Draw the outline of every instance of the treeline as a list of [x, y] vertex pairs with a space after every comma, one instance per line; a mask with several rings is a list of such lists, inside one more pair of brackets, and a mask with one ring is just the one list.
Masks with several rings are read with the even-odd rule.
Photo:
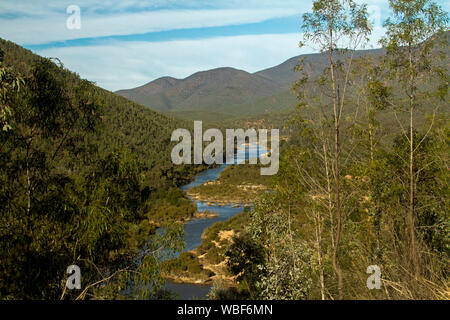
[[[168, 253], [180, 250], [184, 244], [182, 227], [172, 222], [193, 215], [196, 209], [177, 188], [191, 179], [201, 166], [173, 166], [170, 160], [171, 147], [170, 138], [172, 131], [187, 124], [159, 114], [104, 90], [66, 70], [58, 60], [41, 58], [10, 42], [0, 40], [0, 299], [114, 298], [125, 292], [133, 297], [157, 296], [162, 283], [159, 273], [160, 258], [157, 252], [163, 250]], [[65, 290], [66, 268], [74, 263], [81, 268], [83, 290]], [[167, 224], [167, 233], [155, 233], [156, 225]], [[171, 206], [179, 206], [175, 214]]]
[[389, 0], [393, 12], [385, 24], [387, 32], [381, 42], [387, 54], [381, 57], [354, 57], [353, 52], [365, 42], [372, 32], [365, 4], [359, 5], [352, 1], [316, 0], [311, 11], [302, 17], [305, 40], [320, 47], [329, 63], [320, 76], [312, 77], [307, 60], [299, 62], [299, 80], [293, 86], [299, 101], [296, 115], [290, 121], [291, 134], [287, 148], [283, 150], [279, 174], [275, 177], [274, 191], [257, 200], [246, 230], [237, 236], [227, 252], [229, 268], [239, 278], [239, 288], [227, 290], [217, 285], [210, 295], [214, 298], [303, 299], [449, 299], [449, 256], [450, 252], [449, 177], [448, 66], [448, 14], [432, 1]]

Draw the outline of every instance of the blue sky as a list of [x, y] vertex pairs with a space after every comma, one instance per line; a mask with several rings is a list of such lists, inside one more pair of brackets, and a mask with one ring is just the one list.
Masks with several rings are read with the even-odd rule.
[[[0, 0], [0, 37], [13, 41], [43, 56], [58, 57], [71, 70], [107, 89], [114, 90], [139, 86], [162, 76], [185, 77], [198, 71], [227, 66], [253, 72], [276, 65], [294, 56], [317, 51], [314, 47], [309, 46], [299, 49], [298, 42], [302, 40], [300, 25], [302, 14], [310, 10], [312, 4], [311, 0], [145, 0], [20, 0]], [[389, 12], [387, 0], [367, 0], [375, 28], [369, 47], [377, 47], [377, 41], [383, 33], [381, 23]], [[70, 30], [66, 26], [66, 21], [69, 17], [66, 10], [69, 5], [78, 5], [81, 9], [81, 29]], [[437, 1], [445, 10], [449, 11], [449, 2]]]

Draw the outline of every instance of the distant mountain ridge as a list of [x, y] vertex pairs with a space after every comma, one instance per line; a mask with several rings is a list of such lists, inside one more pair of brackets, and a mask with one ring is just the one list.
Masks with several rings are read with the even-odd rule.
[[[313, 77], [318, 75], [328, 63], [326, 55], [318, 53], [313, 54], [308, 54], [296, 56], [287, 60], [279, 65], [256, 72], [255, 74], [266, 78], [276, 82], [282, 87], [289, 90], [293, 82], [299, 78], [299, 75], [294, 70], [300, 59], [305, 58], [305, 62], [313, 64], [312, 73]], [[359, 50], [355, 52], [355, 58], [361, 57], [363, 55], [367, 55], [378, 56], [384, 53], [384, 49], [371, 49], [367, 50]]]
[[[318, 76], [328, 64], [326, 54], [317, 53], [295, 56], [276, 66], [252, 73], [228, 67], [219, 68], [198, 72], [184, 79], [177, 79], [170, 77], [165, 77], [157, 79], [137, 88], [117, 91], [116, 93], [157, 111], [168, 113], [183, 119], [193, 120], [218, 121], [242, 116], [259, 115], [288, 110], [294, 108], [296, 104], [296, 96], [290, 92], [291, 84], [301, 76], [293, 70], [302, 58], [311, 66], [309, 73], [312, 78]], [[385, 50], [381, 49], [357, 50], [353, 57], [357, 58], [364, 55], [381, 56], [385, 54]], [[450, 32], [446, 32], [443, 38], [449, 39]]]
[[160, 78], [145, 85], [134, 89], [117, 91], [117, 93], [129, 99], [147, 106], [158, 111], [177, 111], [198, 110], [216, 112], [223, 112], [229, 108], [229, 106], [252, 101], [259, 98], [275, 94], [280, 92], [280, 87], [278, 83], [266, 77], [249, 73], [244, 71], [228, 67], [198, 72], [184, 79], [177, 79], [169, 77]]
[[[304, 57], [314, 66], [313, 71], [314, 75], [318, 75], [326, 64], [326, 57], [321, 54], [308, 54], [291, 58], [276, 66], [253, 73], [228, 67], [219, 68], [195, 73], [184, 79], [178, 79], [171, 77], [162, 77], [136, 88], [116, 91], [117, 94], [144, 105], [156, 111], [167, 112], [186, 119], [193, 119], [216, 120], [230, 118], [242, 115], [252, 115], [285, 110], [295, 106], [295, 96], [289, 92], [292, 84], [300, 76], [293, 70], [300, 59]], [[358, 51], [357, 56], [368, 53], [377, 55], [382, 53], [381, 49], [365, 51]]]

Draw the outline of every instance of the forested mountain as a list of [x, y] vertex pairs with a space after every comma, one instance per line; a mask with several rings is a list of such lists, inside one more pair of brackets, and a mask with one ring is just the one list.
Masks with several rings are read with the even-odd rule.
[[[163, 247], [170, 252], [183, 245], [182, 230], [178, 225], [168, 226], [170, 242], [159, 236], [153, 240], [155, 226], [191, 217], [197, 210], [177, 187], [188, 181], [201, 166], [174, 166], [171, 161], [171, 132], [178, 127], [189, 128], [189, 124], [158, 113], [98, 87], [64, 68], [58, 60], [42, 58], [9, 41], [0, 40], [0, 262], [0, 298], [55, 299], [76, 294], [63, 291], [66, 267], [77, 263], [83, 270], [83, 280], [86, 285], [104, 278], [113, 279], [103, 286], [103, 295], [116, 296], [123, 287], [120, 283], [152, 283], [152, 288], [158, 291], [159, 275], [148, 277], [149, 268], [158, 268], [159, 260], [150, 255], [137, 267], [133, 258], [144, 240], [148, 242], [150, 251]], [[131, 277], [127, 270], [135, 271]]]
[[[90, 136], [96, 143], [101, 154], [105, 154], [117, 148], [123, 148], [138, 155], [140, 161], [144, 163], [147, 169], [158, 168], [155, 170], [164, 173], [173, 170], [170, 158], [171, 143], [170, 138], [172, 131], [177, 128], [191, 128], [191, 123], [181, 121], [154, 111], [101, 88], [93, 86], [100, 98], [102, 107], [100, 115], [101, 121], [95, 133]], [[3, 52], [5, 66], [11, 67], [23, 75], [29, 75], [33, 64], [41, 60], [42, 58], [23, 48], [9, 41], [0, 39], [0, 48]], [[67, 82], [73, 84], [80, 81], [78, 75], [62, 68], [60, 71]], [[55, 59], [53, 63], [60, 64]]]

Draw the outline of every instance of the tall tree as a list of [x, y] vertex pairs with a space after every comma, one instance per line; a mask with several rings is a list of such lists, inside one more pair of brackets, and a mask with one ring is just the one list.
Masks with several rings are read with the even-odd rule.
[[415, 274], [419, 273], [419, 261], [415, 226], [416, 212], [416, 177], [415, 152], [423, 140], [417, 143], [415, 139], [415, 116], [416, 110], [424, 102], [419, 100], [430, 93], [419, 89], [420, 83], [424, 86], [434, 71], [439, 71], [435, 74], [443, 76], [445, 74], [432, 67], [431, 59], [438, 56], [432, 50], [435, 43], [431, 38], [445, 30], [448, 22], [448, 15], [437, 4], [429, 0], [390, 0], [389, 3], [394, 15], [385, 21], [386, 35], [381, 42], [387, 50], [388, 65], [395, 77], [405, 98], [398, 107], [406, 108], [409, 113], [409, 134], [403, 129], [403, 133], [409, 144], [409, 204], [408, 223], [411, 251], [411, 258]]
[[343, 299], [343, 276], [338, 256], [342, 230], [342, 221], [343, 217], [341, 195], [341, 177], [342, 173], [340, 164], [341, 146], [341, 124], [343, 112], [348, 99], [347, 92], [350, 80], [350, 76], [355, 50], [366, 42], [371, 29], [365, 4], [359, 5], [351, 0], [318, 0], [313, 3], [313, 11], [303, 15], [304, 42], [310, 42], [320, 46], [321, 51], [325, 53], [328, 59], [328, 66], [326, 71], [330, 80], [328, 84], [328, 94], [331, 98], [332, 111], [333, 115], [334, 133], [333, 175], [334, 185], [334, 204], [336, 219], [336, 226], [333, 238], [333, 250], [332, 265], [338, 279], [338, 290], [339, 298]]

